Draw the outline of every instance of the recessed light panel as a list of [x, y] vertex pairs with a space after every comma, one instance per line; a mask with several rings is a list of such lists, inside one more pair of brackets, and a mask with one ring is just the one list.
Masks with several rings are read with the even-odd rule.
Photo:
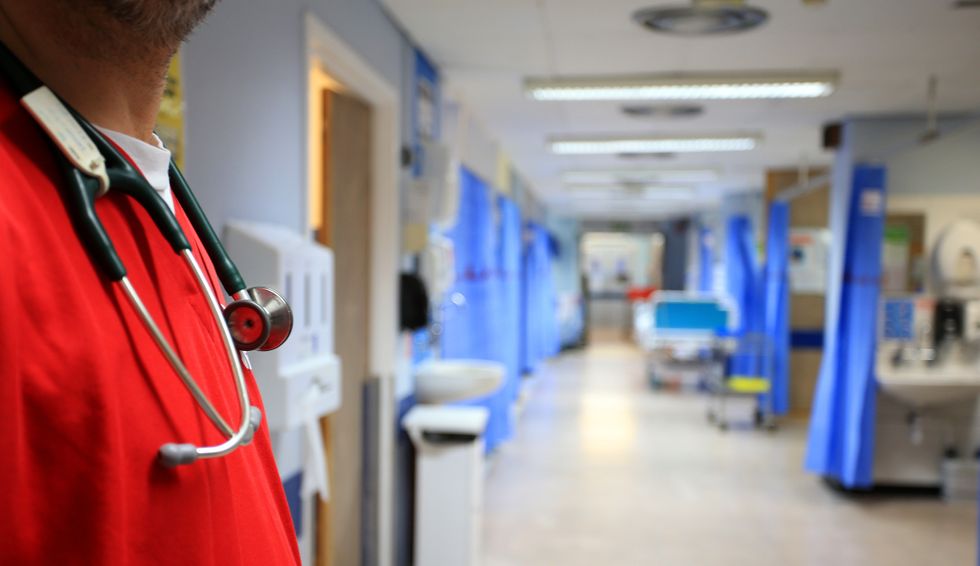
[[551, 141], [551, 150], [557, 154], [607, 154], [671, 152], [675, 153], [690, 152], [710, 152], [745, 151], [754, 149], [758, 141], [758, 136], [720, 136], [704, 137], [670, 137], [583, 139], [556, 139]]
[[660, 183], [699, 183], [715, 181], [718, 177], [718, 172], [713, 169], [639, 169], [574, 170], [568, 171], [562, 174], [562, 180], [567, 184], [591, 184], [595, 185], [639, 183], [649, 184]]
[[710, 74], [696, 75], [605, 78], [531, 79], [526, 81], [525, 90], [529, 97], [542, 101], [603, 101], [668, 100], [724, 100], [757, 99], [810, 98], [827, 96], [833, 92], [838, 80], [835, 72], [807, 75], [793, 74], [751, 75]]

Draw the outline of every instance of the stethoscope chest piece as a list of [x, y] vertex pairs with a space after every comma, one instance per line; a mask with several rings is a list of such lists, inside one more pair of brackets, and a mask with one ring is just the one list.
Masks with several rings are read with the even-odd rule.
[[225, 307], [224, 315], [236, 347], [243, 351], [267, 351], [275, 349], [282, 345], [290, 335], [293, 324], [293, 317], [291, 309], [283, 297], [270, 288], [264, 287], [252, 287], [235, 296], [236, 300]]

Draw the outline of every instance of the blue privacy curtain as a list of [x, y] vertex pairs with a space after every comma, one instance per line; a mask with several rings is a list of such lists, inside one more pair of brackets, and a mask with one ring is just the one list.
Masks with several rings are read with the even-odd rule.
[[507, 381], [503, 393], [506, 400], [511, 403], [518, 397], [521, 372], [521, 353], [522, 255], [522, 223], [520, 211], [516, 203], [501, 195], [498, 199], [498, 269], [500, 301], [500, 332], [497, 338], [500, 342], [501, 361], [507, 366], [508, 372]]
[[827, 339], [811, 417], [806, 464], [808, 470], [839, 481], [845, 488], [867, 488], [872, 486], [872, 471], [876, 398], [876, 382], [874, 374], [876, 331], [884, 222], [885, 170], [882, 166], [859, 165], [854, 168], [844, 251], [843, 280], [829, 282], [841, 286], [839, 309], [837, 313], [828, 312], [826, 334], [835, 336], [835, 340]]
[[[447, 359], [475, 359], [505, 362], [504, 331], [501, 302], [503, 296], [499, 262], [501, 258], [498, 247], [495, 214], [496, 199], [491, 188], [481, 179], [467, 169], [462, 167], [460, 181], [460, 203], [457, 225], [446, 234], [455, 245], [456, 281], [448, 296], [458, 293], [465, 297], [465, 303], [460, 307], [447, 303], [441, 354]], [[468, 404], [485, 406], [490, 412], [485, 439], [488, 452], [511, 435], [509, 390], [506, 384], [494, 394]]]
[[713, 244], [713, 237], [711, 229], [706, 227], [701, 227], [699, 235], [699, 270], [698, 291], [703, 292], [713, 292], [714, 249]]
[[539, 224], [529, 222], [525, 234], [524, 272], [522, 369], [526, 372], [533, 372], [542, 360], [556, 354], [560, 348], [557, 314], [557, 299], [552, 276], [552, 261], [555, 250], [547, 230]]
[[[739, 325], [735, 331], [736, 337], [742, 338], [749, 334], [757, 336], [764, 330], [764, 313], [765, 305], [762, 291], [763, 279], [757, 256], [751, 220], [746, 215], [736, 215], [729, 218], [727, 223], [726, 254], [725, 262], [728, 294], [735, 303], [739, 314]], [[751, 347], [742, 347], [731, 357], [729, 370], [732, 375], [759, 376], [768, 376], [769, 372], [763, 365], [762, 349], [751, 343]]]
[[773, 356], [771, 381], [772, 409], [777, 415], [787, 414], [789, 407], [789, 370], [790, 336], [788, 315], [789, 311], [789, 275], [788, 271], [789, 255], [790, 215], [789, 203], [777, 201], [771, 205], [769, 214], [765, 277], [765, 334], [770, 338]]

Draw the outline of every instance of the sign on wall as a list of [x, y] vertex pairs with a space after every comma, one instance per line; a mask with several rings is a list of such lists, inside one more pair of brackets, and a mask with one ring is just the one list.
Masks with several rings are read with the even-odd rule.
[[831, 240], [831, 233], [828, 229], [808, 228], [795, 228], [790, 230], [789, 271], [790, 285], [793, 293], [800, 294], [824, 294], [827, 288], [828, 268], [829, 256], [828, 252]]
[[170, 150], [177, 165], [182, 168], [184, 167], [185, 146], [184, 133], [184, 101], [181, 72], [181, 56], [179, 52], [172, 59], [167, 73], [163, 97], [157, 119], [156, 132], [163, 142], [166, 148]]
[[426, 248], [431, 221], [431, 204], [436, 197], [434, 186], [438, 184], [445, 168], [439, 154], [438, 140], [440, 125], [440, 86], [438, 70], [421, 51], [416, 51], [414, 61], [414, 72], [412, 82], [411, 123], [412, 181], [408, 183], [402, 209], [402, 252], [417, 253]]

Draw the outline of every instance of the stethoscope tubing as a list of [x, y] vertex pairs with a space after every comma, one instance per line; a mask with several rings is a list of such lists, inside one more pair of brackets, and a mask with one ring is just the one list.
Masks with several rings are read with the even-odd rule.
[[[96, 266], [114, 283], [118, 285], [168, 363], [181, 380], [190, 394], [211, 421], [227, 438], [219, 444], [202, 446], [186, 443], [167, 443], [159, 449], [159, 459], [165, 466], [172, 467], [202, 459], [222, 457], [250, 442], [261, 418], [260, 410], [251, 406], [240, 355], [236, 347], [216, 295], [193, 253], [190, 245], [174, 214], [160, 196], [146, 180], [95, 127], [68, 106], [70, 111], [106, 160], [110, 187], [137, 201], [190, 270], [208, 305], [219, 332], [232, 372], [241, 415], [238, 427], [233, 429], [219, 413], [167, 340], [129, 279], [125, 268], [95, 211], [95, 202], [99, 194], [98, 183], [77, 169], [55, 148], [54, 155], [65, 176], [64, 196], [70, 217], [77, 233]], [[228, 256], [182, 175], [172, 162], [169, 171], [172, 189], [211, 258], [225, 290], [234, 298], [247, 297], [244, 281]], [[44, 86], [0, 43], [0, 65], [18, 98]]]
[[[241, 420], [237, 430], [231, 432], [226, 440], [218, 445], [204, 446], [171, 443], [161, 447], [160, 454], [161, 462], [170, 467], [191, 462], [197, 459], [217, 458], [229, 454], [240, 446], [249, 443], [258, 424], [259, 410], [250, 405], [249, 395], [240, 358], [222, 313], [221, 306], [207, 278], [193, 254], [189, 250], [181, 253], [191, 270], [200, 290], [206, 297], [213, 318], [217, 324], [234, 377], [239, 406], [241, 407]], [[169, 359], [172, 363], [180, 360], [175, 356]]]

